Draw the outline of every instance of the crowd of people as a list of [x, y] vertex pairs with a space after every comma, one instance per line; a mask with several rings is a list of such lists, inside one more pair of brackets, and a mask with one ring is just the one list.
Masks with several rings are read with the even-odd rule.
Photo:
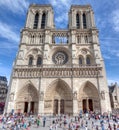
[[39, 115], [37, 116], [29, 114], [14, 114], [16, 113], [8, 114], [3, 114], [5, 115], [1, 116], [0, 121], [1, 122], [0, 125], [2, 130], [32, 130], [33, 128], [36, 129], [43, 129], [43, 127], [46, 127], [47, 130], [59, 130], [57, 129], [66, 130], [103, 130], [119, 130], [119, 115], [107, 114], [106, 113], [102, 115], [94, 112], [95, 113], [90, 112], [92, 113], [84, 113], [86, 114], [80, 113], [79, 115], [75, 116], [66, 115], [48, 116], [41, 116]]

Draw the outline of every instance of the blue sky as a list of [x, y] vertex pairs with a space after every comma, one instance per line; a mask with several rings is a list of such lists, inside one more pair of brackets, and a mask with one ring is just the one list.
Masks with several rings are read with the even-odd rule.
[[52, 4], [53, 8], [54, 8], [55, 18], [55, 22], [56, 28], [67, 28], [68, 20], [68, 12], [71, 5], [72, 4], [91, 4], [92, 7], [95, 13], [95, 17], [96, 25], [99, 30], [99, 34], [101, 49], [105, 62], [106, 70], [107, 74], [108, 84], [112, 83], [117, 82], [119, 83], [119, 0], [0, 0], [0, 75], [5, 76], [7, 77], [9, 82], [9, 80], [12, 68], [12, 65], [17, 53], [18, 47], [20, 43], [20, 30], [24, 27], [25, 23], [26, 15], [29, 4], [33, 3], [44, 4]]

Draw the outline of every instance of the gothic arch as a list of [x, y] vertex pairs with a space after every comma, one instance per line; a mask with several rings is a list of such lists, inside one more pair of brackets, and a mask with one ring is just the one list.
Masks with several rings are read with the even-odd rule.
[[99, 110], [100, 108], [100, 102], [98, 90], [94, 84], [89, 81], [86, 81], [86, 82], [82, 84], [81, 88], [79, 90], [78, 95], [79, 109], [80, 110], [84, 110], [85, 111], [89, 110], [94, 111], [101, 111]]
[[[68, 84], [63, 80], [61, 79], [57, 79], [53, 81], [46, 90], [45, 93], [45, 97], [46, 99], [53, 98], [54, 95], [53, 94], [54, 91], [58, 91], [56, 92], [60, 91], [63, 93], [60, 93], [63, 98], [73, 99], [72, 98], [72, 91]], [[51, 94], [52, 92], [52, 95], [50, 95], [48, 94]], [[48, 95], [49, 95], [51, 97], [48, 97]], [[66, 95], [66, 94], [70, 94], [68, 95]], [[65, 94], [64, 96], [63, 94], [64, 94]]]
[[14, 105], [16, 105], [15, 109], [16, 107], [16, 112], [23, 112], [21, 113], [26, 112], [30, 112], [32, 111], [34, 113], [38, 113], [38, 103], [39, 97], [37, 89], [35, 88], [31, 81], [28, 81], [19, 91], [16, 96], [16, 104]]
[[[86, 57], [85, 61], [86, 59], [86, 64], [89, 65], [94, 64], [94, 61], [92, 55], [88, 54], [87, 53]], [[88, 57], [90, 61], [90, 64], [88, 64], [88, 63], [87, 59], [88, 61]]]
[[[29, 55], [33, 55], [34, 59], [35, 57], [36, 59], [37, 55], [42, 55], [43, 54], [42, 50], [41, 50], [38, 48], [31, 48], [25, 55], [25, 59], [27, 60], [29, 56]], [[34, 50], [34, 55], [33, 53]]]
[[[58, 114], [63, 113], [61, 114], [68, 113], [72, 113], [73, 108], [72, 107], [72, 99], [73, 97], [71, 88], [69, 86], [64, 80], [60, 79], [57, 79], [53, 81], [48, 87], [45, 92], [44, 101], [44, 107], [45, 113], [52, 113], [56, 114], [60, 113]], [[57, 101], [57, 105], [55, 104]]]
[[79, 65], [84, 65], [84, 59], [83, 55], [79, 55], [78, 60]]
[[[37, 101], [38, 99], [38, 90], [36, 89], [31, 81], [27, 81], [29, 82], [26, 82], [24, 86], [20, 89], [17, 95], [17, 100], [20, 101], [18, 100], [22, 101], [20, 100], [24, 101], [23, 97], [27, 96], [25, 97], [29, 98], [27, 97], [29, 92], [30, 95], [31, 94], [29, 97], [30, 100], [33, 101], [31, 100]], [[19, 97], [24, 96], [21, 98]]]

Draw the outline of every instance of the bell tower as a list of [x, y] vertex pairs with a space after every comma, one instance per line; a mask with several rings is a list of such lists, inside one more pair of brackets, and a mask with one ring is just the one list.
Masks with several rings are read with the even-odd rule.
[[94, 13], [90, 5], [84, 5], [86, 6], [82, 5], [72, 5], [69, 12], [69, 29], [88, 29], [95, 28], [95, 26]]
[[54, 20], [53, 22], [54, 18], [54, 13], [51, 5], [39, 5], [33, 4], [31, 5], [30, 5], [27, 16], [26, 23], [25, 27], [27, 28], [34, 29], [41, 29], [54, 28]]

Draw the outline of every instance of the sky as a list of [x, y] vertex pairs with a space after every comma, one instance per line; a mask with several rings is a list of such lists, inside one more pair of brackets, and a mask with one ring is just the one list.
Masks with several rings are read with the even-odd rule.
[[26, 16], [29, 5], [33, 3], [42, 4], [50, 4], [53, 6], [55, 17], [55, 24], [56, 28], [67, 28], [68, 20], [68, 12], [72, 4], [83, 5], [90, 4], [92, 7], [94, 11], [96, 26], [99, 30], [99, 38], [101, 49], [102, 54], [105, 62], [106, 71], [108, 83], [109, 84], [117, 82], [119, 85], [119, 0], [0, 0], [0, 75], [2, 76], [6, 76], [9, 82], [12, 69], [13, 63], [15, 59], [18, 49], [20, 42], [20, 31], [25, 25]]

